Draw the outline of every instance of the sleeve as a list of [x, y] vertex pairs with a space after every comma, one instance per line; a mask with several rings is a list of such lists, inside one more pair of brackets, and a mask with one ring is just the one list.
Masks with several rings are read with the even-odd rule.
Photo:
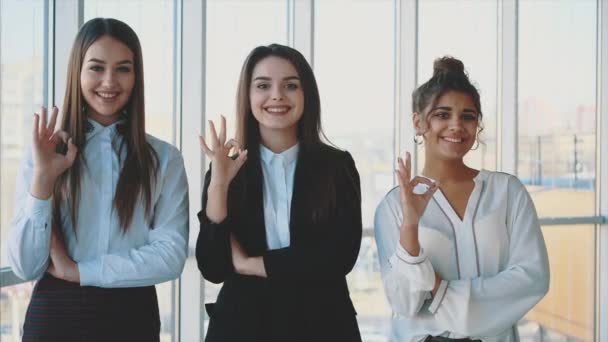
[[48, 267], [49, 258], [52, 216], [52, 197], [44, 200], [33, 197], [29, 191], [32, 179], [33, 165], [31, 149], [27, 148], [17, 181], [15, 199], [15, 214], [11, 224], [7, 249], [7, 255], [9, 263], [14, 273], [20, 278], [27, 281], [34, 280], [41, 278]]
[[207, 194], [211, 179], [211, 166], [205, 176], [202, 198], [202, 210], [197, 214], [200, 224], [200, 229], [197, 240], [196, 249], [196, 256], [198, 267], [204, 278], [216, 284], [223, 282], [227, 275], [233, 272], [233, 268], [230, 241], [230, 226], [234, 224], [235, 217], [231, 213], [230, 206], [227, 217], [222, 222], [218, 223], [213, 222], [206, 216], [206, 207], [208, 199], [208, 194]]
[[148, 286], [175, 279], [181, 275], [187, 256], [189, 225], [188, 185], [182, 155], [176, 150], [177, 157], [172, 158], [159, 181], [161, 185], [160, 195], [154, 206], [154, 212], [149, 233], [149, 240], [147, 244], [118, 254], [106, 254], [94, 259], [80, 262], [78, 264], [82, 286], [88, 285], [102, 287], [131, 287]]
[[361, 202], [360, 179], [354, 161], [347, 151], [344, 158], [336, 171], [336, 205], [335, 217], [328, 220], [334, 227], [328, 227], [327, 232], [317, 238], [295, 245], [284, 248], [268, 251], [263, 256], [264, 265], [269, 279], [327, 279], [345, 275], [351, 271], [357, 259], [360, 247], [362, 235]]
[[399, 244], [401, 219], [399, 203], [393, 203], [390, 191], [376, 209], [374, 224], [375, 236], [377, 245], [382, 278], [387, 298], [393, 312], [408, 317], [413, 317], [419, 312], [426, 300], [430, 298], [435, 280], [435, 274], [432, 264], [422, 248], [419, 256], [413, 257]]
[[547, 252], [534, 205], [528, 193], [520, 181], [511, 175], [509, 182], [509, 206], [507, 210], [507, 226], [510, 233], [510, 255], [507, 267], [496, 275], [466, 280], [456, 280], [448, 281], [444, 291], [438, 293], [434, 301], [436, 319], [443, 328], [467, 336], [493, 336], [509, 328], [518, 322], [548, 291], [550, 274]]

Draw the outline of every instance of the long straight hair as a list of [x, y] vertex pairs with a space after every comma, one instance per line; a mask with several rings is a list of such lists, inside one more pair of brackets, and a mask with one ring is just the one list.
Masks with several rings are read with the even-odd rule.
[[[304, 99], [303, 114], [297, 124], [297, 138], [301, 147], [300, 151], [306, 153], [311, 152], [311, 156], [325, 148], [333, 148], [323, 131], [321, 121], [321, 108], [319, 91], [313, 70], [303, 55], [298, 51], [290, 47], [278, 44], [272, 44], [267, 46], [259, 46], [253, 49], [246, 59], [242, 67], [238, 86], [236, 103], [237, 121], [236, 137], [244, 149], [249, 149], [248, 160], [257, 160], [261, 138], [259, 124], [255, 118], [251, 106], [250, 94], [254, 67], [261, 61], [271, 56], [281, 58], [291, 63], [297, 72], [303, 91]], [[327, 216], [336, 205], [336, 198], [335, 171], [326, 167], [328, 165], [315, 165], [315, 171], [319, 173], [314, 185], [306, 189], [307, 197], [313, 206], [312, 220], [316, 222]]]
[[[125, 44], [133, 52], [134, 62], [135, 83], [129, 100], [123, 110], [125, 114], [125, 123], [119, 131], [123, 136], [123, 142], [117, 152], [119, 156], [126, 147], [126, 157], [119, 178], [112, 206], [117, 212], [121, 229], [126, 232], [131, 224], [135, 207], [141, 196], [145, 203], [145, 217], [150, 220], [152, 201], [152, 188], [155, 183], [158, 170], [158, 156], [146, 139], [145, 124], [143, 62], [140, 42], [135, 32], [126, 23], [110, 18], [95, 18], [85, 23], [80, 29], [73, 44], [69, 58], [66, 87], [61, 123], [61, 129], [67, 132], [80, 152], [85, 148], [86, 142], [85, 128], [87, 123], [86, 102], [83, 97], [80, 80], [84, 57], [90, 46], [101, 37], [108, 36]], [[60, 204], [64, 198], [67, 202], [74, 231], [76, 231], [77, 211], [80, 195], [80, 180], [85, 161], [82, 153], [78, 153], [77, 160], [56, 182], [54, 190], [53, 209], [55, 223], [58, 227], [60, 220]]]

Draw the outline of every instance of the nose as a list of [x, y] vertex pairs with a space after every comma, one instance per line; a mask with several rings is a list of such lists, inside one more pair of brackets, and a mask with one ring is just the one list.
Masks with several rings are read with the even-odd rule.
[[465, 128], [463, 128], [463, 123], [461, 119], [458, 117], [456, 116], [452, 118], [449, 123], [449, 130], [452, 131], [461, 131]]
[[273, 87], [273, 90], [271, 94], [273, 100], [275, 101], [279, 101], [283, 99], [283, 95], [281, 87], [277, 86], [278, 87]]
[[102, 81], [102, 85], [107, 86], [113, 86], [116, 80], [116, 76], [114, 72], [111, 70], [107, 70], [103, 75]]

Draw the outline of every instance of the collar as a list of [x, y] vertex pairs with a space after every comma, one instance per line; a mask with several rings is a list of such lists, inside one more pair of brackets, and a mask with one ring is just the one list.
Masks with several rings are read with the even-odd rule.
[[280, 160], [284, 166], [290, 165], [296, 161], [298, 156], [299, 150], [299, 143], [296, 143], [295, 145], [284, 151], [280, 153], [276, 154], [269, 149], [264, 146], [265, 145], [260, 144], [260, 155], [263, 162], [269, 165], [273, 163], [274, 160]]
[[126, 122], [126, 119], [121, 119], [110, 125], [104, 126], [92, 119], [87, 117], [87, 121], [85, 123], [85, 132], [87, 140], [99, 133], [106, 132], [112, 137], [116, 136], [117, 133]]

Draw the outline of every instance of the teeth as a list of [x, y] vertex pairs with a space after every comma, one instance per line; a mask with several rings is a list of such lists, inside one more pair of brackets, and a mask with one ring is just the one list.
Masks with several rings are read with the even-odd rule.
[[289, 108], [287, 107], [267, 107], [266, 110], [267, 111], [271, 113], [283, 113], [287, 111], [288, 111]]
[[443, 139], [447, 141], [455, 143], [459, 143], [462, 142], [462, 138], [456, 138], [444, 137]]
[[103, 98], [108, 99], [114, 98], [119, 94], [117, 93], [99, 92], [97, 92], [97, 96], [98, 95]]

